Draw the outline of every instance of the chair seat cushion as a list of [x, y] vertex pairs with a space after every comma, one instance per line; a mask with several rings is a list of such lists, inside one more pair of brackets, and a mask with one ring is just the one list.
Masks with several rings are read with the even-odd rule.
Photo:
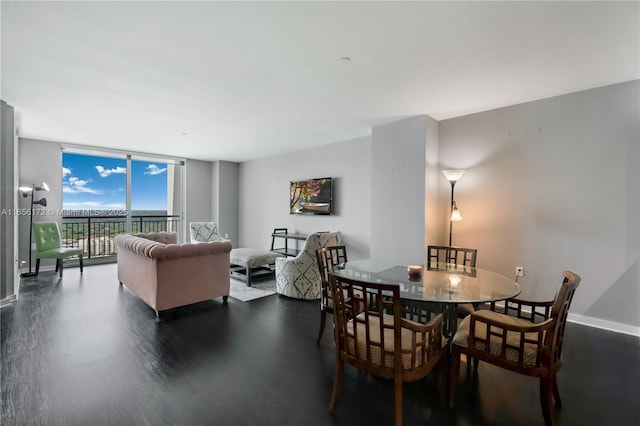
[[[401, 327], [401, 345], [403, 369], [408, 370], [419, 367], [423, 364], [422, 355], [422, 335], [404, 327]], [[354, 322], [357, 322], [357, 335], [358, 359], [365, 359], [367, 357], [365, 317], [365, 313], [361, 313], [347, 323], [347, 329], [349, 344], [349, 352], [354, 354]], [[378, 365], [382, 365], [392, 368], [394, 365], [394, 330], [390, 328], [384, 330], [384, 365], [381, 354], [380, 346], [374, 346], [370, 347], [371, 362]], [[379, 317], [373, 316], [369, 316], [370, 340], [375, 344], [380, 345]], [[385, 325], [393, 325], [394, 317], [391, 315], [383, 314], [383, 321]], [[412, 343], [415, 336], [416, 344], [414, 362], [412, 366]], [[446, 343], [446, 339], [441, 336], [441, 340], [443, 347]], [[429, 343], [427, 341], [425, 352], [428, 354]], [[405, 321], [414, 323], [413, 321], [405, 320]]]
[[56, 249], [51, 249], [39, 252], [36, 257], [43, 259], [46, 258], [63, 258], [71, 256], [79, 256], [83, 254], [83, 249], [77, 248], [54, 248]]
[[475, 311], [475, 308], [473, 304], [469, 303], [464, 303], [466, 304], [458, 304], [457, 307], [458, 313], [467, 315]]
[[[497, 357], [504, 358], [517, 363], [519, 354], [518, 348], [520, 341], [520, 333], [512, 332], [507, 332], [507, 344], [515, 348], [507, 347], [505, 356], [501, 355], [503, 337], [492, 334], [489, 345], [489, 353]], [[502, 322], [508, 325], [527, 326], [532, 326], [531, 322], [527, 320], [506, 315], [497, 312], [486, 310], [482, 310], [475, 313], [476, 317], [491, 319]], [[470, 321], [472, 317], [468, 316], [461, 321], [453, 340], [452, 343], [459, 346], [465, 347], [469, 347]], [[538, 345], [534, 343], [524, 343], [523, 363], [529, 365], [535, 366], [537, 357]], [[487, 329], [486, 323], [476, 322], [476, 329], [474, 335], [480, 339], [486, 339]], [[486, 351], [486, 346], [484, 342], [479, 340], [475, 340], [474, 349], [482, 351]], [[525, 333], [526, 338], [537, 343], [538, 333]], [[492, 333], [502, 334], [502, 329], [493, 325], [491, 328]]]
[[275, 259], [279, 257], [284, 257], [284, 254], [276, 253], [260, 249], [246, 248], [238, 248], [236, 249], [232, 249], [230, 253], [230, 263], [234, 265], [238, 265], [252, 268], [265, 265], [270, 265], [275, 263]]

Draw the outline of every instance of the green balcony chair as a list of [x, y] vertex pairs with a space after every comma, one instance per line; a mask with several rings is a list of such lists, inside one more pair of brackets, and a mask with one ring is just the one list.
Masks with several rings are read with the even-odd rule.
[[56, 259], [56, 272], [59, 272], [61, 278], [63, 275], [63, 259], [67, 257], [75, 256], [79, 257], [80, 272], [83, 273], [83, 250], [79, 248], [66, 248], [62, 247], [60, 233], [57, 222], [37, 222], [32, 224], [32, 229], [36, 247], [36, 267], [35, 272], [37, 277], [39, 271], [40, 259]]

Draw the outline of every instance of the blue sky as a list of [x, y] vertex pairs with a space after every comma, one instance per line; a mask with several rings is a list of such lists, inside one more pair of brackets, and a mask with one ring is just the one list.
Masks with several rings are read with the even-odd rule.
[[[63, 208], [67, 210], [96, 210], [108, 209], [126, 210], [126, 160], [117, 158], [101, 157], [67, 153], [63, 153]], [[132, 210], [167, 210], [167, 164], [160, 162], [152, 162], [132, 160]]]

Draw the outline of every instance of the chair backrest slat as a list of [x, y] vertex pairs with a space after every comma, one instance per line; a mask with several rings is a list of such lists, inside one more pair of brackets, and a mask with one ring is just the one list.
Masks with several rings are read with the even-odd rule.
[[338, 246], [330, 246], [321, 248], [316, 251], [317, 262], [321, 280], [321, 302], [323, 307], [329, 307], [329, 300], [331, 297], [331, 293], [329, 285], [329, 272], [331, 268], [347, 261], [347, 255], [346, 246], [342, 245]]
[[551, 312], [550, 317], [555, 319], [555, 324], [553, 333], [547, 333], [545, 344], [551, 346], [551, 360], [554, 364], [560, 362], [562, 357], [562, 348], [564, 337], [564, 333], [566, 326], [566, 321], [573, 297], [576, 290], [580, 283], [581, 279], [579, 276], [569, 271], [563, 271], [563, 281], [556, 296]]
[[477, 253], [477, 249], [448, 246], [433, 246], [429, 245], [427, 252], [427, 267], [434, 266], [438, 263], [445, 263], [468, 266], [475, 268], [476, 267]]

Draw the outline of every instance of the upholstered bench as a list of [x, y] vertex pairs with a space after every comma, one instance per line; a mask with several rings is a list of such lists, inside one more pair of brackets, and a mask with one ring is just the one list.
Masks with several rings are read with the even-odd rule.
[[231, 276], [246, 282], [250, 287], [253, 279], [270, 277], [274, 275], [274, 270], [273, 266], [277, 257], [284, 257], [283, 254], [276, 253], [261, 249], [243, 248], [231, 249], [230, 258], [230, 270]]

